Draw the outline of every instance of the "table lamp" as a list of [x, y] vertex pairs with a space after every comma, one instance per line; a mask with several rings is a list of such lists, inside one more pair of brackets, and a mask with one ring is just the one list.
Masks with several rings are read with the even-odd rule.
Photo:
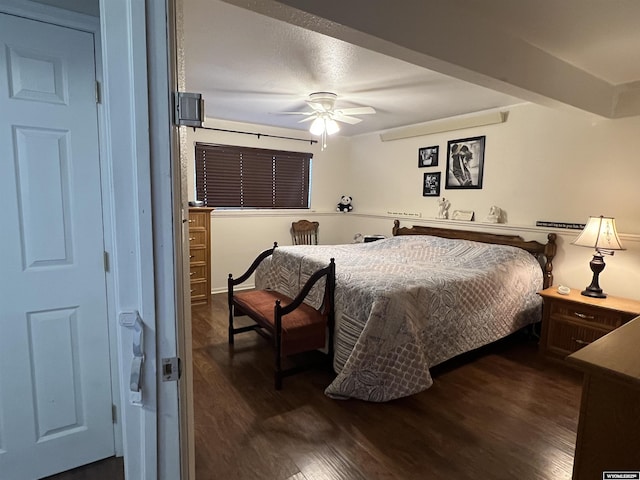
[[603, 292], [599, 285], [599, 274], [605, 269], [605, 263], [603, 259], [603, 255], [613, 255], [615, 250], [624, 250], [617, 233], [614, 218], [601, 216], [597, 217], [590, 216], [588, 221], [583, 230], [573, 243], [575, 245], [595, 248], [595, 253], [590, 263], [590, 267], [593, 273], [593, 277], [591, 283], [581, 294], [585, 296], [600, 298], [606, 298], [607, 295]]

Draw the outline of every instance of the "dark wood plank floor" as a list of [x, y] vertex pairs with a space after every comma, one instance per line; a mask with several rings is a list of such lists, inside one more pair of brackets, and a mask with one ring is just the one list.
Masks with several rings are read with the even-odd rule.
[[124, 462], [123, 458], [113, 457], [87, 465], [56, 475], [48, 477], [42, 480], [124, 480]]
[[536, 344], [524, 337], [511, 338], [435, 369], [433, 387], [417, 395], [383, 404], [375, 404], [356, 400], [338, 401], [324, 396], [323, 390], [332, 378], [329, 372], [313, 371], [285, 379], [283, 391], [274, 391], [272, 377], [272, 353], [266, 341], [252, 332], [238, 336], [233, 351], [227, 344], [226, 294], [213, 295], [212, 306], [197, 307], [193, 310], [196, 465], [197, 480], [222, 479], [230, 480], [395, 479], [477, 479], [562, 480], [571, 478], [582, 379], [578, 373], [556, 364], [545, 362], [538, 357]]

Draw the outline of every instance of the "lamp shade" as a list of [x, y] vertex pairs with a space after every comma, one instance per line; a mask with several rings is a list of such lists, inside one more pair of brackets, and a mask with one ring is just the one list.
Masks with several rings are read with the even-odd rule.
[[601, 249], [610, 250], [624, 250], [617, 233], [614, 218], [601, 216], [597, 217], [590, 216], [588, 221], [583, 230], [573, 243], [576, 245], [594, 248], [597, 250]]

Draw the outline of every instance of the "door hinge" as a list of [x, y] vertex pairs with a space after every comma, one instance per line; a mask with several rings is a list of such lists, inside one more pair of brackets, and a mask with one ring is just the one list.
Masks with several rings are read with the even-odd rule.
[[115, 425], [117, 422], [117, 408], [115, 404], [112, 404], [112, 421]]
[[100, 82], [96, 81], [95, 84], [95, 95], [96, 103], [99, 104], [101, 103], [101, 89]]
[[104, 251], [104, 266], [105, 272], [109, 272], [109, 256], [108, 252]]
[[176, 381], [180, 379], [181, 375], [181, 361], [179, 357], [173, 357], [169, 358], [162, 358], [162, 382]]
[[201, 94], [197, 93], [179, 92], [174, 92], [174, 123], [178, 126], [183, 126], [202, 127], [204, 120], [204, 101]]

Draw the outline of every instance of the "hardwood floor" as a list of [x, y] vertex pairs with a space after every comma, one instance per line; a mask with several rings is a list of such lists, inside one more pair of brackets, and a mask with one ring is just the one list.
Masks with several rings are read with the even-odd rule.
[[123, 458], [113, 457], [87, 465], [53, 476], [47, 477], [42, 480], [124, 480], [124, 462]]
[[324, 396], [323, 391], [332, 379], [330, 372], [310, 371], [285, 379], [283, 391], [274, 391], [272, 350], [264, 339], [252, 332], [237, 336], [234, 350], [227, 345], [227, 317], [226, 294], [217, 294], [209, 306], [193, 308], [193, 337], [196, 456], [196, 475], [198, 480], [221, 479], [229, 480], [396, 479], [529, 479], [562, 480], [571, 478], [581, 387], [581, 375], [560, 365], [543, 361], [537, 354], [537, 345], [521, 336], [511, 338], [433, 369], [434, 385], [425, 392], [388, 403], [376, 404], [357, 400], [337, 401]]

